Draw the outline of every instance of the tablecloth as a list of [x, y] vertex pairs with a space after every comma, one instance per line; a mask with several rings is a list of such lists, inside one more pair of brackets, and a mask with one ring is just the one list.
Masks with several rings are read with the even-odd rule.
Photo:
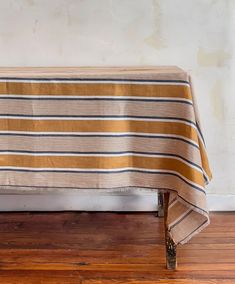
[[23, 190], [70, 189], [124, 190], [133, 189], [148, 189], [152, 191], [162, 190], [170, 193], [167, 222], [169, 233], [176, 244], [184, 244], [194, 235], [198, 233], [210, 223], [207, 201], [206, 186], [212, 177], [208, 162], [205, 144], [202, 133], [190, 75], [178, 67], [161, 67], [57, 68], [0, 68], [0, 188], [6, 192], [13, 189], [19, 191]]

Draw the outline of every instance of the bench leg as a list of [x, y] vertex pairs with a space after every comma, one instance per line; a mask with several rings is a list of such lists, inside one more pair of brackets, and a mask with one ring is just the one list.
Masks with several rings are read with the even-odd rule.
[[163, 217], [164, 215], [164, 193], [160, 192], [158, 194], [158, 217]]
[[177, 247], [170, 236], [168, 231], [167, 228], [167, 215], [169, 199], [169, 193], [164, 193], [164, 220], [165, 234], [165, 238], [166, 256], [166, 263], [167, 269], [176, 269], [177, 267], [177, 256], [176, 251], [177, 253], [176, 247]]

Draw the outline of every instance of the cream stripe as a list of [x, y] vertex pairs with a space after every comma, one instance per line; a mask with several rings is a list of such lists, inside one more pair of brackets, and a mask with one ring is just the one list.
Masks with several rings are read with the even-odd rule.
[[192, 100], [183, 98], [173, 97], [153, 97], [155, 96], [150, 97], [146, 96], [147, 97], [135, 96], [104, 96], [96, 95], [92, 96], [88, 96], [72, 95], [74, 96], [66, 95], [67, 96], [59, 95], [60, 96], [54, 95], [22, 95], [4, 94], [0, 94], [0, 98], [6, 98], [4, 97], [13, 98], [26, 98], [45, 99], [43, 98], [50, 99], [68, 99], [66, 98], [73, 99], [86, 99], [90, 100], [99, 98], [100, 99], [106, 99], [117, 100], [121, 99], [126, 100], [126, 99], [137, 100], [149, 100], [151, 101], [156, 100], [154, 101], [161, 100], [178, 101], [187, 102], [192, 104]]

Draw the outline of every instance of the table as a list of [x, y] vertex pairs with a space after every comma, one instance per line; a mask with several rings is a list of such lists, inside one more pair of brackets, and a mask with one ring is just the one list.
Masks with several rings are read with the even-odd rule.
[[212, 177], [208, 160], [190, 75], [180, 68], [173, 66], [160, 67], [91, 67], [69, 68], [0, 68], [0, 188], [1, 192], [28, 191], [46, 192], [48, 189], [58, 191], [92, 189], [102, 191], [151, 190], [159, 193], [159, 216], [165, 211], [165, 225], [167, 268], [176, 268], [176, 245], [185, 243], [209, 224], [209, 213], [207, 208], [206, 187]]

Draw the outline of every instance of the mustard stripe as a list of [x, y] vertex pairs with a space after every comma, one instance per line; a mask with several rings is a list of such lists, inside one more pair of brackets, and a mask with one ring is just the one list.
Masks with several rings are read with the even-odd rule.
[[106, 157], [104, 156], [111, 157], [131, 156], [148, 157], [170, 157], [179, 160], [188, 165], [196, 169], [202, 173], [203, 173], [202, 168], [197, 164], [179, 155], [170, 153], [156, 153], [132, 151], [106, 151], [96, 152], [92, 151], [88, 152], [72, 151], [42, 151], [20, 150], [0, 150], [0, 154], [5, 155], [17, 155], [38, 156], [82, 156], [86, 157], [89, 156]]
[[197, 135], [197, 131], [189, 125], [184, 124], [176, 122], [143, 121], [117, 120], [100, 120], [96, 121], [84, 120], [80, 121], [72, 120], [65, 120], [67, 121], [59, 120], [60, 121], [47, 120], [5, 119], [0, 119], [0, 131], [12, 131], [47, 132], [108, 132], [106, 133], [125, 132], [159, 133], [179, 135], [190, 139], [197, 142], [198, 140]]
[[106, 83], [82, 84], [70, 84], [62, 83], [58, 84], [54, 83], [22, 83], [4, 82], [0, 82], [0, 94], [29, 95], [42, 95], [71, 96], [124, 96], [157, 97], [172, 97], [181, 98], [192, 99], [189, 87], [184, 85], [154, 85], [148, 84], [144, 85], [136, 84], [112, 84]]
[[115, 157], [79, 156], [39, 156], [17, 155], [0, 155], [0, 166], [26, 167], [39, 168], [77, 168], [94, 169], [92, 168], [103, 169], [128, 168], [128, 167], [150, 169], [156, 169], [176, 171], [185, 177], [193, 182], [202, 186], [204, 185], [204, 181], [202, 173], [181, 161], [174, 158], [158, 157], [151, 157], [127, 156]]

